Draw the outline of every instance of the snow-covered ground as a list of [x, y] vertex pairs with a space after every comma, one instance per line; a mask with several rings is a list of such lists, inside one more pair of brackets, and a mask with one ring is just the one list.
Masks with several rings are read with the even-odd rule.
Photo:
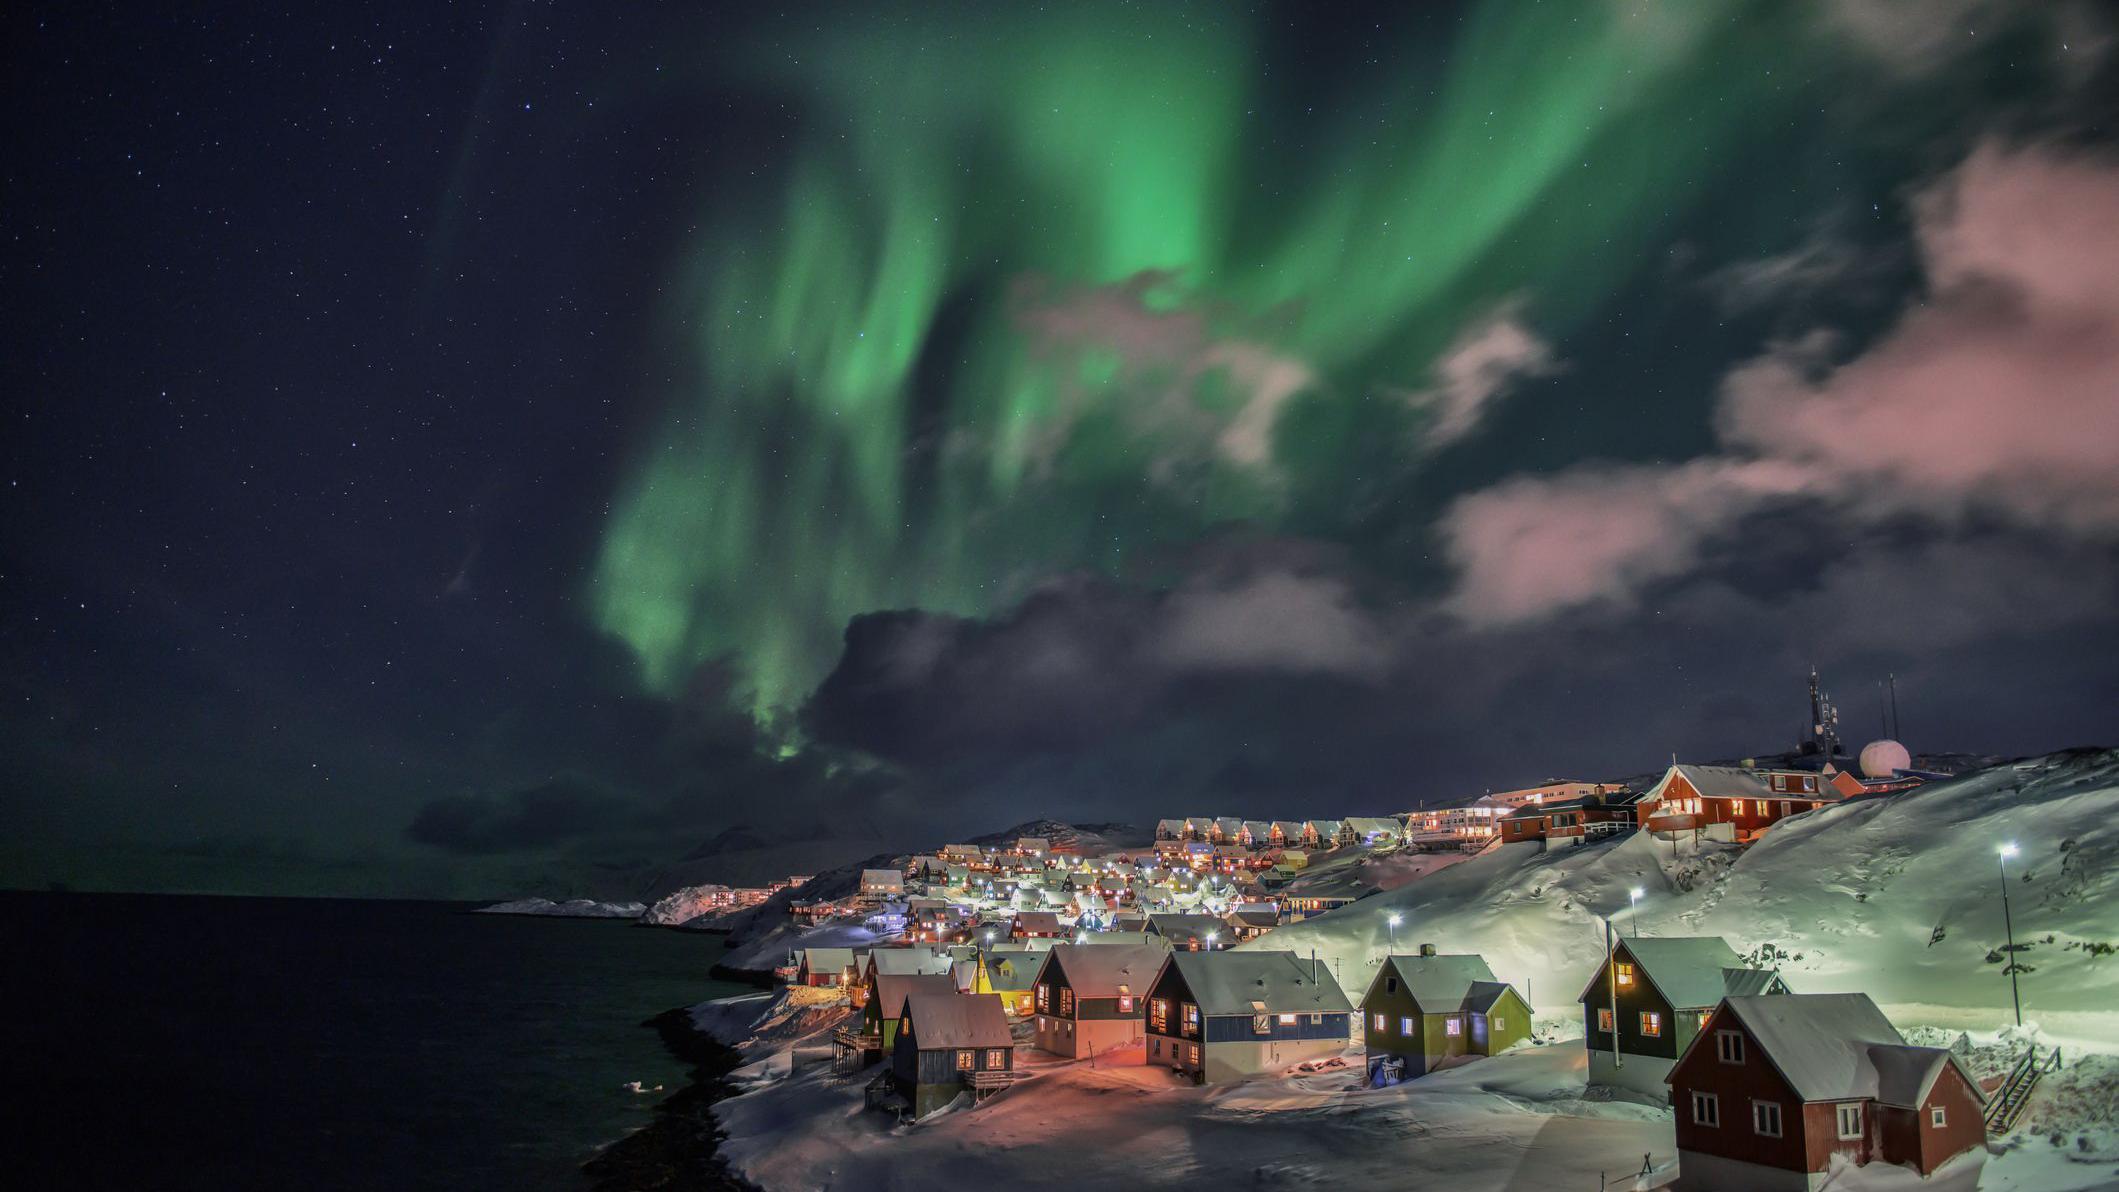
[[601, 902], [579, 898], [558, 903], [544, 898], [527, 898], [504, 902], [477, 909], [476, 913], [585, 918], [638, 919], [647, 908], [639, 902]]
[[[2066, 1049], [2119, 1051], [2119, 956], [2107, 955], [2119, 931], [2119, 753], [2108, 751], [2037, 759], [1886, 797], [1835, 805], [1783, 822], [1752, 847], [1661, 841], [1641, 832], [1619, 842], [1544, 853], [1531, 843], [1506, 845], [1326, 915], [1274, 931], [1245, 947], [1318, 952], [1349, 990], [1361, 991], [1384, 954], [1432, 942], [1445, 952], [1477, 952], [1545, 1012], [1567, 1015], [1602, 954], [1602, 916], [1611, 915], [1625, 933], [1723, 935], [1741, 952], [1762, 956], [1800, 992], [1868, 992], [1900, 1026], [1928, 1025], [1990, 1036], [2011, 1020], [1997, 844], [2018, 844], [2008, 872], [2025, 1016]], [[1629, 914], [1629, 889], [1645, 891]]]

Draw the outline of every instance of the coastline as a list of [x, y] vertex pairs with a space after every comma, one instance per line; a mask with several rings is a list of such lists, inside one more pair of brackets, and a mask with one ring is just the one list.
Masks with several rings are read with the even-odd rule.
[[705, 1189], [720, 1192], [758, 1192], [758, 1188], [731, 1172], [717, 1150], [724, 1136], [713, 1114], [713, 1104], [736, 1093], [725, 1077], [743, 1062], [738, 1052], [694, 1027], [688, 1007], [666, 1010], [641, 1025], [654, 1029], [672, 1055], [691, 1066], [686, 1085], [656, 1105], [654, 1121], [604, 1148], [581, 1168], [594, 1192], [632, 1192], [649, 1189]]

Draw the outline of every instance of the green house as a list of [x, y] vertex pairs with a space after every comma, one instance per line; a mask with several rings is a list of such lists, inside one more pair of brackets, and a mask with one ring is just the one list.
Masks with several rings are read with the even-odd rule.
[[1363, 999], [1362, 1008], [1369, 1080], [1372, 1085], [1390, 1085], [1475, 1058], [1494, 1055], [1530, 1037], [1531, 1009], [1511, 985], [1498, 981], [1479, 955], [1437, 955], [1425, 947], [1421, 955], [1387, 957]]

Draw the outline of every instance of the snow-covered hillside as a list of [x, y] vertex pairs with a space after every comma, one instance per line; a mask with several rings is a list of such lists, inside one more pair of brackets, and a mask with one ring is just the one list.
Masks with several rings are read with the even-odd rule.
[[[1432, 942], [1445, 952], [1481, 952], [1501, 978], [1524, 986], [1541, 1011], [1568, 1012], [1603, 952], [1601, 916], [1612, 915], [1626, 933], [1723, 935], [1742, 952], [1778, 952], [1772, 961], [1799, 992], [1869, 991], [1899, 1023], [1994, 1031], [2007, 1023], [2010, 1007], [1996, 846], [2016, 842], [2009, 875], [2026, 1019], [2062, 1041], [2119, 1049], [2119, 898], [2119, 751], [2082, 751], [2004, 765], [1895, 796], [1861, 799], [1784, 821], [1753, 847], [1659, 841], [1640, 833], [1616, 843], [1545, 853], [1531, 843], [1507, 845], [1319, 918], [1277, 930], [1249, 947], [1318, 952], [1357, 995], [1392, 944], [1391, 914], [1398, 951]], [[1627, 913], [1632, 887], [1645, 891], [1635, 914]]]

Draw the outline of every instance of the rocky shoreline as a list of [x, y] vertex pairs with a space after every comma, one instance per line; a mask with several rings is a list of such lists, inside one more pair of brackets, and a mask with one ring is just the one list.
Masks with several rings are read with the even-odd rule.
[[743, 1062], [738, 1052], [694, 1027], [688, 1009], [671, 1009], [642, 1024], [655, 1030], [671, 1053], [691, 1067], [687, 1085], [658, 1104], [652, 1123], [610, 1145], [581, 1168], [595, 1192], [637, 1192], [660, 1189], [703, 1189], [718, 1192], [757, 1192], [755, 1186], [731, 1172], [717, 1150], [724, 1136], [713, 1114], [713, 1105], [736, 1091], [724, 1078]]

